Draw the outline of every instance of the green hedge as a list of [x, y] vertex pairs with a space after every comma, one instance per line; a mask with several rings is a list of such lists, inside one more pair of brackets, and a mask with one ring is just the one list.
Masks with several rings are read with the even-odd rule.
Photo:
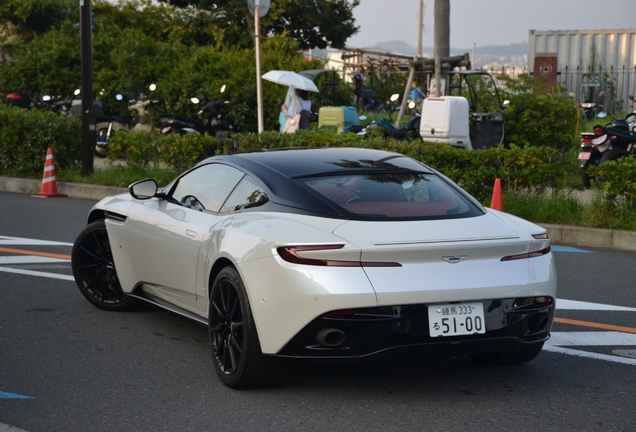
[[65, 117], [48, 111], [28, 110], [12, 107], [0, 106], [0, 175], [11, 176], [37, 177], [42, 175], [46, 156], [47, 148], [52, 148], [56, 167], [63, 168], [71, 168], [79, 164], [81, 160], [81, 123], [77, 118]]

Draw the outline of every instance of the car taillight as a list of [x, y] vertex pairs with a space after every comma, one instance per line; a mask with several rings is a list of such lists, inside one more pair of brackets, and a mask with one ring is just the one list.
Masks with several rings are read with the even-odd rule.
[[298, 255], [299, 252], [312, 251], [342, 249], [345, 245], [339, 244], [334, 245], [324, 245], [302, 246], [290, 246], [278, 247], [277, 251], [280, 257], [284, 260], [291, 263], [297, 264], [319, 266], [350, 267], [401, 267], [401, 264], [394, 262], [372, 262], [350, 261], [329, 260], [309, 258], [303, 257]]
[[7, 99], [21, 99], [21, 95], [16, 93], [11, 93], [7, 95]]
[[545, 248], [537, 251], [526, 253], [515, 255], [507, 256], [503, 257], [500, 261], [510, 261], [515, 260], [532, 258], [542, 256], [546, 254], [550, 253], [552, 247], [548, 246]]

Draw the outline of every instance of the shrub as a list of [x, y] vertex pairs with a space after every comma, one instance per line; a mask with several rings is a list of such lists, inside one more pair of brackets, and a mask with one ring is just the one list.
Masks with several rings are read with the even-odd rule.
[[509, 146], [513, 144], [523, 147], [528, 145], [552, 147], [567, 151], [578, 142], [577, 130], [577, 119], [578, 113], [574, 101], [571, 97], [558, 93], [558, 89], [554, 89], [554, 94], [542, 93], [545, 83], [542, 77], [531, 77], [526, 74], [522, 74], [515, 78], [503, 75], [497, 77], [501, 84], [499, 88], [501, 98], [510, 100], [510, 106], [505, 109], [505, 128], [504, 145]]
[[636, 158], [632, 157], [628, 157], [614, 161], [610, 161], [597, 166], [589, 166], [589, 175], [594, 177], [606, 200], [616, 206], [624, 206], [630, 209], [636, 208]]
[[191, 134], [181, 135], [172, 134], [161, 137], [159, 146], [160, 150], [160, 161], [170, 168], [179, 171], [183, 171], [189, 168], [206, 157], [213, 155], [220, 149], [220, 143], [216, 138], [197, 134]]
[[20, 108], [0, 106], [0, 174], [5, 175], [11, 175], [37, 178], [42, 175], [48, 147], [53, 149], [56, 168], [70, 168], [79, 164], [81, 157], [81, 125], [79, 119], [61, 116], [51, 112], [35, 110], [25, 110]]
[[127, 165], [132, 168], [146, 168], [152, 163], [158, 166], [159, 158], [159, 143], [157, 137], [152, 134], [145, 132], [132, 132], [118, 131], [113, 134], [109, 144], [109, 154], [105, 161], [112, 164], [118, 159], [122, 159], [126, 161]]

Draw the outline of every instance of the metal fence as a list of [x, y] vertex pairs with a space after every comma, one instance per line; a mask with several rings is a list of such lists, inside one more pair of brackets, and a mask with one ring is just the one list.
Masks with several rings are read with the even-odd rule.
[[[603, 109], [611, 114], [632, 113], [634, 102], [629, 99], [630, 95], [636, 97], [636, 66], [629, 68], [624, 66], [620, 68], [598, 68], [594, 70], [580, 67], [572, 68], [565, 67], [557, 73], [557, 83], [565, 88], [567, 93], [572, 94], [577, 101], [584, 101], [589, 100], [594, 101], [603, 106]], [[495, 77], [499, 75], [505, 75], [516, 79], [520, 74], [529, 74], [527, 67], [513, 66], [509, 67], [504, 66], [500, 67], [483, 68]], [[583, 76], [589, 74], [599, 74], [600, 80], [596, 85], [589, 86], [583, 84]]]

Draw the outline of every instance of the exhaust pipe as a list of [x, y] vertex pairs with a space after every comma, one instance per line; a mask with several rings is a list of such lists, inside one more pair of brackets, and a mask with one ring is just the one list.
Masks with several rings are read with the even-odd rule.
[[533, 332], [541, 331], [546, 329], [548, 322], [548, 313], [541, 313], [535, 315], [531, 317], [528, 324], [528, 328]]
[[336, 347], [340, 345], [344, 342], [345, 338], [345, 334], [340, 330], [332, 328], [327, 328], [319, 331], [316, 335], [316, 341], [321, 345], [329, 347]]

